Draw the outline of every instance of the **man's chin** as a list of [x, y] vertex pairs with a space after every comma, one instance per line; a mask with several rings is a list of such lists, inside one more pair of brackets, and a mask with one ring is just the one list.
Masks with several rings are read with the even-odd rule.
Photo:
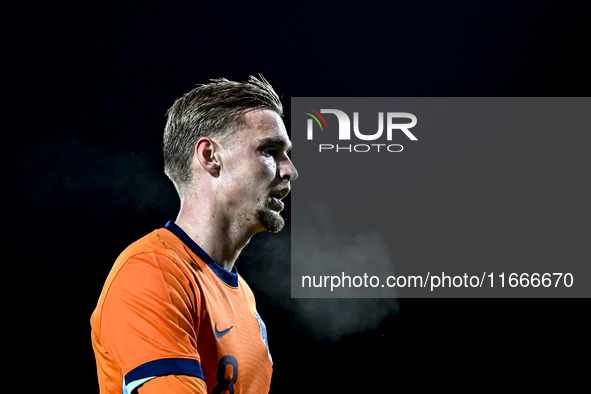
[[257, 218], [266, 231], [273, 233], [277, 233], [283, 229], [285, 224], [285, 220], [278, 212], [267, 209], [262, 209], [257, 212]]

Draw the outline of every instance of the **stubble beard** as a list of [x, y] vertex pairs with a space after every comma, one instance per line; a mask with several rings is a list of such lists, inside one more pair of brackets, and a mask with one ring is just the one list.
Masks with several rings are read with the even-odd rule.
[[284, 228], [285, 222], [284, 218], [277, 212], [273, 211], [268, 208], [261, 208], [256, 211], [256, 216], [257, 220], [261, 223], [265, 230], [271, 233], [276, 233], [280, 231]]

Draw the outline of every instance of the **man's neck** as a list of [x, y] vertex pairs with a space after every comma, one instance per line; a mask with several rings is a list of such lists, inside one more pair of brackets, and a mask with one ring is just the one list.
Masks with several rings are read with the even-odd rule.
[[228, 271], [232, 271], [235, 262], [238, 258], [242, 249], [245, 247], [254, 233], [246, 231], [235, 223], [225, 218], [219, 213], [209, 212], [205, 209], [190, 208], [181, 206], [181, 210], [175, 222], [186, 234], [218, 264]]

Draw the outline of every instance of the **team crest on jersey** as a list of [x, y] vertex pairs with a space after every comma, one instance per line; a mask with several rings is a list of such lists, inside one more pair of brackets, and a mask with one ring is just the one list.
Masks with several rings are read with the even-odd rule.
[[258, 322], [260, 330], [261, 336], [266, 347], [269, 359], [272, 365], [273, 365], [273, 363], [271, 355], [269, 349], [267, 337], [267, 333], [265, 324], [261, 318], [258, 313], [254, 314]]

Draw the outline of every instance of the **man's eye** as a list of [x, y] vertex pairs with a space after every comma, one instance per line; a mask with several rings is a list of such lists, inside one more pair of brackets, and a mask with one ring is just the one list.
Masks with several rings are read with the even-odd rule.
[[264, 153], [269, 156], [275, 156], [277, 153], [278, 152], [277, 149], [273, 148], [268, 148], [263, 150]]

